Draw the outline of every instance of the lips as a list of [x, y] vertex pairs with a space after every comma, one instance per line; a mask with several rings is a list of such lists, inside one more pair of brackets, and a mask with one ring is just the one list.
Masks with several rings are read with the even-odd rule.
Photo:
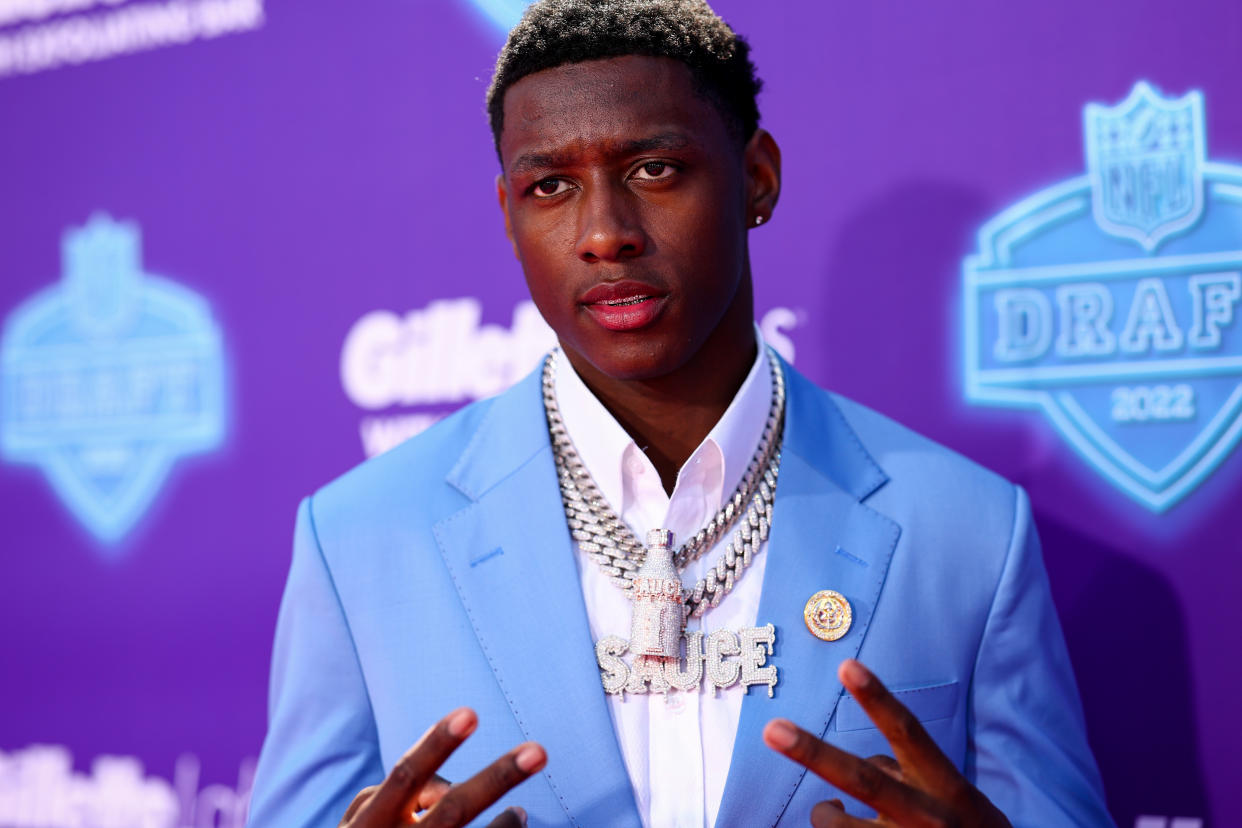
[[589, 314], [604, 328], [614, 331], [627, 331], [640, 329], [654, 322], [665, 304], [666, 294], [653, 286], [631, 280], [618, 282], [598, 284], [585, 293], [579, 301]]

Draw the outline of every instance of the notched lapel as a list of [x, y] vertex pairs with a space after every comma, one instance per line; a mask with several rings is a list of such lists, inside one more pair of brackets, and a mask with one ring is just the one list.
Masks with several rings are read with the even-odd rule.
[[544, 773], [573, 825], [640, 825], [638, 815], [601, 686], [579, 580], [563, 511], [536, 383], [529, 380], [497, 400], [449, 480], [475, 502], [436, 525], [435, 532], [442, 554], [484, 654], [524, 736], [546, 746], [550, 759]]
[[[745, 698], [717, 825], [776, 826], [803, 778], [806, 770], [764, 746], [761, 733], [770, 718], [785, 717], [822, 738], [843, 692], [835, 672], [842, 661], [857, 655], [871, 622], [901, 527], [860, 501], [886, 481], [827, 394], [788, 370], [790, 388], [785, 441], [757, 624], [774, 623], [778, 632], [772, 661], [780, 671], [775, 698], [769, 700], [764, 692], [752, 691]], [[833, 589], [847, 597], [854, 613], [848, 634], [834, 643], [819, 640], [807, 629], [802, 615], [808, 598], [821, 589]]]

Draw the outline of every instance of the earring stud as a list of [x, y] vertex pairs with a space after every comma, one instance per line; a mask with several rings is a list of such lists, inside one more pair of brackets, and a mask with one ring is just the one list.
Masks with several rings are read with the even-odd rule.
[[758, 226], [762, 224], [764, 220], [764, 216], [760, 215], [755, 217], [754, 222], [754, 226]]

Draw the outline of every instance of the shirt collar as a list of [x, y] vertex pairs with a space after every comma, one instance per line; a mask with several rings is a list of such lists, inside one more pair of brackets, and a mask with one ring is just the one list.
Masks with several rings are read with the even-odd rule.
[[[643, 463], [648, 474], [656, 474], [651, 462], [581, 379], [561, 350], [555, 352], [555, 394], [566, 429], [581, 459], [603, 496], [618, 514], [626, 514], [634, 491], [632, 476]], [[720, 471], [711, 509], [716, 510], [742, 479], [759, 443], [771, 407], [772, 387], [769, 359], [761, 333], [756, 325], [757, 355], [746, 378], [723, 415], [679, 472], [671, 500], [676, 500], [689, 468], [697, 462], [715, 463]]]

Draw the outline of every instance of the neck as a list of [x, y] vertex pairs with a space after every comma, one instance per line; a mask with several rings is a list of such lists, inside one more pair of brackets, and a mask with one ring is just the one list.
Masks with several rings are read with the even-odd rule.
[[644, 380], [619, 380], [605, 375], [585, 360], [567, 350], [566, 354], [584, 382], [649, 458], [659, 475], [665, 491], [671, 494], [680, 469], [721, 418], [745, 380], [755, 360], [757, 345], [753, 327], [753, 304], [747, 301], [736, 303], [698, 351], [684, 364], [669, 374]]

